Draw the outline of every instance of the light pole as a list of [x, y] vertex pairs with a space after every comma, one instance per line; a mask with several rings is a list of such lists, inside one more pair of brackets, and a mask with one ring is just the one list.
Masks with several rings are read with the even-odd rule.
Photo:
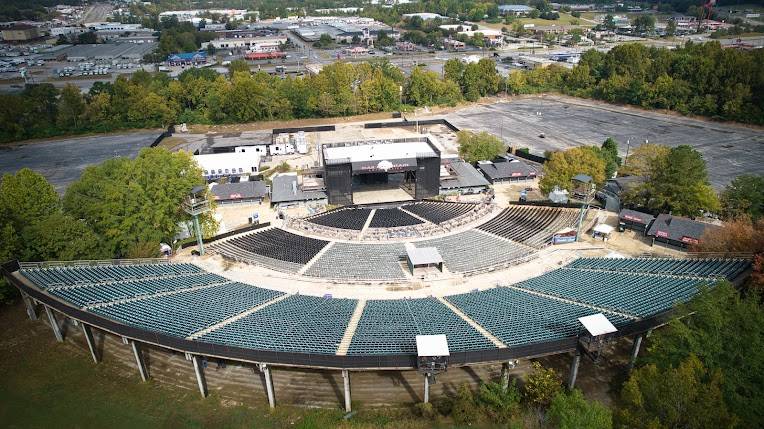
[[204, 192], [207, 187], [200, 185], [193, 188], [190, 193], [183, 202], [183, 208], [185, 212], [192, 216], [196, 236], [199, 249], [199, 254], [202, 255], [205, 253], [203, 239], [199, 221], [199, 215], [210, 211], [211, 208]]

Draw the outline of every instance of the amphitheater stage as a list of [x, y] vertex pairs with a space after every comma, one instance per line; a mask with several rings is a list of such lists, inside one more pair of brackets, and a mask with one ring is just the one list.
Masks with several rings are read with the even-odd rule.
[[359, 205], [406, 201], [411, 201], [415, 199], [412, 196], [400, 187], [390, 188], [388, 187], [375, 189], [372, 187], [366, 187], [366, 189], [361, 189], [354, 191], [353, 196], [354, 203]]

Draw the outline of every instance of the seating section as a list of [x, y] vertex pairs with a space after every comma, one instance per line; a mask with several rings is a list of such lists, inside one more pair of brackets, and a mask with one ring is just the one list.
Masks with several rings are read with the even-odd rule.
[[196, 332], [272, 299], [284, 294], [281, 292], [264, 289], [245, 284], [232, 282], [207, 288], [158, 297], [95, 308], [94, 312], [129, 325], [178, 337], [186, 337]]
[[[62, 300], [123, 324], [153, 332], [183, 338], [206, 331], [196, 340], [220, 345], [281, 352], [336, 354], [357, 304], [356, 300], [293, 295], [230, 281], [189, 264], [144, 264], [23, 268], [20, 274]], [[703, 285], [713, 286], [720, 276], [732, 276], [747, 268], [751, 262], [741, 260], [623, 259], [588, 258], [511, 286], [451, 296], [444, 298], [510, 348], [573, 338], [580, 328], [577, 318], [602, 312], [619, 328], [635, 320], [651, 317], [695, 296]], [[435, 297], [416, 299], [367, 301], [349, 345], [348, 354], [354, 356], [374, 356], [415, 353], [415, 335], [420, 334], [446, 334], [453, 352], [490, 350], [496, 346]], [[396, 255], [404, 255], [403, 244], [368, 245], [337, 242], [311, 268], [313, 275], [388, 279], [404, 275]], [[461, 248], [492, 261], [491, 249], [472, 247], [471, 243], [485, 233], [470, 231], [454, 235], [455, 242], [432, 240], [448, 263], [458, 264]], [[270, 304], [226, 325], [215, 325], [265, 303]], [[493, 237], [506, 245], [512, 246], [511, 242]], [[362, 266], [357, 266], [360, 260], [370, 261]]]
[[337, 299], [308, 296], [294, 295], [272, 304], [237, 321], [202, 336], [199, 341], [209, 342], [245, 348], [284, 352], [330, 354], [335, 354], [357, 303], [354, 299]]
[[503, 210], [499, 215], [477, 228], [487, 232], [535, 247], [541, 247], [551, 242], [553, 234], [566, 227], [571, 227], [575, 225], [578, 214], [578, 210], [554, 207], [523, 206], [517, 205]]
[[119, 281], [133, 279], [150, 279], [165, 276], [174, 276], [195, 273], [203, 273], [201, 269], [192, 264], [176, 264], [161, 263], [157, 264], [127, 265], [113, 265], [109, 264], [86, 266], [61, 266], [41, 268], [21, 268], [21, 273], [42, 288], [68, 286], [78, 284], [88, 284], [112, 281]]
[[669, 309], [676, 303], [687, 301], [698, 292], [698, 287], [704, 283], [711, 285], [714, 281], [703, 282], [693, 278], [664, 276], [660, 275], [611, 272], [602, 272], [563, 268], [517, 284], [517, 287], [541, 292], [587, 304], [594, 305], [637, 316], [644, 317]]
[[433, 297], [422, 299], [386, 300], [375, 300], [367, 301], [348, 351], [348, 355], [385, 354], [416, 354], [416, 335], [427, 335], [446, 334], [450, 351], [455, 352], [495, 348], [491, 342], [446, 306]]
[[372, 209], [362, 208], [355, 209], [353, 208], [339, 209], [316, 215], [306, 219], [308, 221], [320, 225], [334, 228], [360, 231], [364, 226]]
[[273, 228], [238, 237], [213, 245], [211, 249], [231, 259], [263, 265], [276, 270], [288, 272], [296, 272], [320, 252], [329, 243], [326, 241], [302, 236], [277, 228]]
[[369, 226], [371, 228], [390, 228], [416, 225], [424, 223], [424, 222], [398, 208], [385, 208], [383, 209], [377, 209], [374, 214]]
[[351, 280], [401, 280], [406, 279], [401, 264], [401, 258], [405, 258], [406, 253], [404, 243], [376, 244], [369, 244], [337, 242], [319, 257], [304, 274], [308, 276], [327, 278]]
[[702, 259], [641, 258], [637, 259], [615, 258], [582, 258], [576, 260], [566, 267], [573, 268], [640, 273], [665, 274], [695, 276], [703, 277], [710, 276], [717, 276], [733, 279], [751, 266], [750, 261], [739, 259], [718, 259], [714, 260]]
[[133, 298], [165, 292], [224, 282], [228, 281], [221, 276], [209, 273], [202, 273], [179, 277], [172, 277], [157, 279], [141, 280], [73, 286], [51, 290], [51, 293], [82, 307], [102, 303], [119, 300]]
[[[499, 287], [483, 291], [451, 296], [445, 298], [509, 347], [526, 345], [569, 338], [576, 335], [580, 326], [578, 318], [600, 312], [587, 307], [545, 298], [509, 288]], [[605, 315], [617, 328], [626, 323], [627, 319], [610, 314]]]
[[468, 230], [460, 233], [435, 239], [414, 242], [417, 247], [436, 247], [443, 258], [445, 266], [449, 271], [465, 273], [480, 271], [493, 267], [510, 264], [521, 258], [531, 255], [533, 251], [524, 246], [472, 230]]
[[440, 224], [465, 214], [474, 209], [476, 205], [472, 203], [456, 203], [444, 202], [427, 201], [401, 206], [405, 210], [429, 221], [436, 224]]

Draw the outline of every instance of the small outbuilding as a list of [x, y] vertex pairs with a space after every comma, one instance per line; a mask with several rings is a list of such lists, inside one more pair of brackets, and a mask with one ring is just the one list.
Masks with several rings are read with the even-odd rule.
[[718, 227], [714, 225], [668, 214], [660, 214], [652, 224], [648, 231], [647, 235], [653, 237], [653, 243], [658, 242], [685, 249], [693, 244], [698, 244], [706, 231]]
[[405, 246], [407, 255], [407, 264], [412, 275], [414, 275], [416, 269], [426, 269], [432, 267], [434, 267], [443, 272], [443, 259], [436, 247], [424, 247], [418, 248], [409, 242]]
[[626, 229], [630, 229], [641, 233], [646, 234], [650, 226], [655, 219], [653, 215], [629, 209], [622, 209], [619, 214], [619, 231], [623, 232]]

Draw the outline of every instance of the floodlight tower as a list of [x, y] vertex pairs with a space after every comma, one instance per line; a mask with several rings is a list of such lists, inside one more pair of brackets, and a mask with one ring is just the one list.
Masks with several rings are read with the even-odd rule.
[[416, 335], [417, 355], [417, 370], [424, 375], [424, 403], [429, 403], [429, 395], [430, 385], [435, 383], [435, 375], [447, 371], [448, 358], [450, 354], [446, 335]]
[[596, 193], [596, 187], [591, 177], [584, 174], [577, 174], [572, 180], [579, 183], [574, 192], [574, 197], [580, 198], [582, 200], [582, 204], [577, 223], [576, 234], [576, 241], [579, 241], [582, 226], [585, 216], [585, 214], [592, 202]]
[[205, 252], [204, 250], [203, 237], [201, 231], [199, 220], [200, 215], [210, 211], [211, 209], [209, 202], [205, 194], [205, 186], [201, 185], [193, 188], [190, 193], [185, 199], [183, 203], [183, 208], [185, 212], [192, 216], [199, 249], [199, 254], [203, 256]]

